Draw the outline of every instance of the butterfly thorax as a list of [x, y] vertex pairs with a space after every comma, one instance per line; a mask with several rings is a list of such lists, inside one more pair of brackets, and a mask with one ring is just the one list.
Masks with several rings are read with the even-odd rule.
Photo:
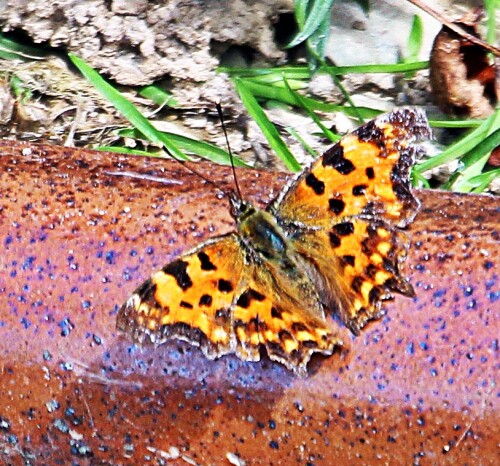
[[323, 317], [323, 309], [318, 292], [324, 287], [321, 279], [316, 280], [317, 289], [312, 283], [312, 277], [318, 276], [313, 267], [306, 258], [296, 251], [293, 244], [293, 232], [280, 223], [274, 214], [266, 210], [262, 210], [233, 196], [231, 200], [233, 208], [232, 213], [235, 218], [238, 230], [238, 236], [247, 255], [247, 264], [259, 264], [259, 267], [254, 269], [258, 272], [253, 278], [256, 282], [277, 288], [273, 298], [277, 303], [284, 300], [297, 306], [302, 306], [306, 314], [310, 312], [319, 317]]
[[248, 249], [258, 254], [263, 258], [271, 261], [275, 260], [279, 261], [286, 260], [288, 255], [289, 251], [285, 232], [272, 214], [264, 210], [259, 209], [251, 204], [232, 197], [231, 202], [233, 207], [232, 211], [236, 221], [238, 231]]

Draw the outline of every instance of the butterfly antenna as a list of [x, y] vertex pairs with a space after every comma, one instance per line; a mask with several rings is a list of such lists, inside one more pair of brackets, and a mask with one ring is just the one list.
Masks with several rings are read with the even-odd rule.
[[233, 175], [234, 180], [237, 194], [241, 202], [243, 199], [242, 194], [239, 186], [235, 168], [233, 155], [230, 146], [227, 133], [223, 115], [222, 108], [219, 101], [216, 105], [217, 110], [221, 123], [222, 128], [225, 136], [226, 142], [227, 147], [230, 159]]
[[225, 194], [224, 190], [223, 190], [215, 183], [211, 180], [206, 177], [186, 163], [185, 161], [181, 160], [174, 156], [172, 152], [165, 146], [161, 147], [171, 158], [171, 159], [181, 165], [185, 169], [186, 169], [194, 174], [199, 177], [207, 183], [213, 186], [218, 190], [223, 192]]

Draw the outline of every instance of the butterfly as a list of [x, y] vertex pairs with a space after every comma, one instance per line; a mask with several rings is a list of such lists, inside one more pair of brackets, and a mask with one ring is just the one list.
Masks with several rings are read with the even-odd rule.
[[305, 375], [312, 353], [329, 355], [342, 343], [325, 319], [326, 312], [336, 313], [347, 327], [356, 335], [368, 321], [381, 317], [383, 301], [392, 298], [394, 292], [410, 297], [414, 296], [412, 285], [399, 273], [409, 245], [402, 229], [414, 219], [420, 204], [411, 191], [409, 177], [419, 147], [414, 140], [431, 137], [425, 113], [419, 109], [402, 108], [376, 118], [341, 139], [288, 184], [266, 209], [258, 208], [231, 193], [227, 193], [237, 231], [207, 241], [167, 264], [144, 282], [118, 310], [117, 328], [139, 343], [148, 338], [157, 346], [171, 339], [185, 340], [199, 347], [208, 358], [214, 359], [233, 352], [243, 361], [258, 361], [263, 347], [271, 360], [278, 361], [297, 374]]

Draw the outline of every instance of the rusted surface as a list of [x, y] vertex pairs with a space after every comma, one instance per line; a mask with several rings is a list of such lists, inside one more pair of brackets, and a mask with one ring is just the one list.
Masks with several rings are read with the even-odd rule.
[[[140, 349], [114, 332], [115, 310], [142, 280], [176, 254], [206, 238], [232, 229], [225, 200], [182, 167], [163, 161], [0, 141], [0, 400], [0, 463], [5, 464], [179, 464], [221, 465], [243, 460], [248, 464], [318, 465], [339, 464], [496, 464], [499, 397], [497, 384], [499, 327], [498, 238], [500, 202], [493, 197], [420, 192], [424, 207], [409, 231], [413, 242], [406, 269], [418, 295], [414, 300], [399, 297], [387, 307], [387, 317], [370, 325], [357, 339], [343, 332], [346, 349], [330, 358], [315, 357], [310, 366], [310, 376], [302, 379], [266, 359], [259, 363], [244, 363], [231, 356], [210, 362], [188, 344], [173, 342], [156, 349]], [[284, 181], [269, 174], [246, 171], [239, 174], [243, 190], [250, 199], [268, 202]], [[201, 164], [202, 171], [222, 186], [231, 185], [229, 169]]]

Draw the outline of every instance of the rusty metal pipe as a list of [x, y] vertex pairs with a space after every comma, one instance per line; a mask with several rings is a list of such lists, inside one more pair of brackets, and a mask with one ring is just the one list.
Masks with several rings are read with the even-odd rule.
[[[180, 252], [209, 237], [233, 229], [226, 203], [212, 188], [180, 166], [166, 161], [0, 140], [0, 438], [1, 464], [67, 464], [71, 459], [81, 464], [234, 464], [313, 465], [346, 464], [496, 464], [499, 410], [497, 379], [499, 321], [498, 236], [500, 201], [494, 197], [420, 191], [423, 209], [409, 229], [412, 244], [405, 270], [417, 292], [414, 300], [398, 296], [387, 308], [387, 316], [367, 327], [358, 338], [342, 333], [347, 349], [328, 358], [315, 357], [309, 366], [310, 376], [302, 379], [266, 359], [259, 363], [244, 363], [232, 356], [209, 362], [196, 347], [176, 341], [157, 348], [138, 348], [115, 332], [115, 311], [141, 281]], [[257, 203], [265, 203], [274, 197], [287, 176], [247, 170], [238, 172], [244, 194]], [[196, 168], [222, 186], [232, 184], [229, 169], [202, 163]]]

